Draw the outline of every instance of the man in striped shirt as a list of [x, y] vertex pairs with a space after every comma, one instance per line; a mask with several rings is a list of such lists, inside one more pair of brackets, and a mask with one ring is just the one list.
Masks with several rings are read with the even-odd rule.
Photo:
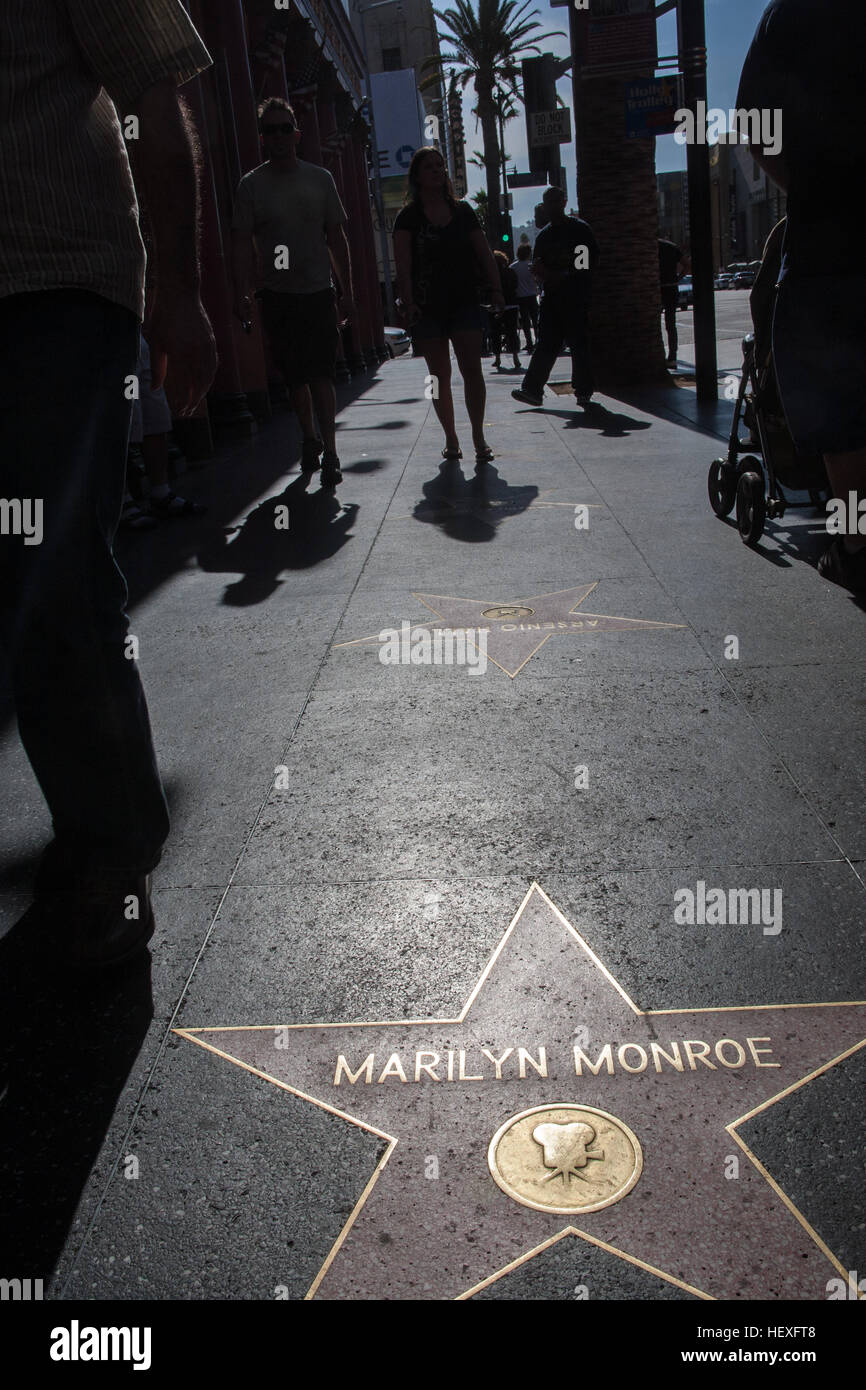
[[149, 213], [155, 250], [156, 282], [150, 333], [155, 382], [159, 385], [169, 363], [167, 390], [176, 415], [192, 412], [213, 379], [216, 361], [212, 330], [199, 298], [195, 148], [177, 87], [208, 67], [210, 58], [179, 0], [5, 0], [0, 10], [0, 640], [7, 660], [21, 738], [51, 810], [55, 838], [40, 867], [38, 886], [60, 914], [62, 954], [83, 968], [113, 964], [139, 952], [154, 931], [148, 884], [168, 831], [168, 817], [125, 611], [126, 587], [111, 550], [123, 493], [127, 436], [144, 296], [144, 256], [128, 151]]

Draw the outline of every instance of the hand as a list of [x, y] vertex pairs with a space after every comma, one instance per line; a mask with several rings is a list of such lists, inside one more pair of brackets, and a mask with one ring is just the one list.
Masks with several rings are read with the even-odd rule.
[[339, 308], [343, 320], [349, 320], [353, 318], [357, 315], [357, 310], [353, 298], [349, 295], [341, 293], [338, 300]]
[[252, 301], [250, 295], [244, 295], [240, 297], [235, 296], [233, 304], [233, 309], [234, 315], [243, 323], [251, 322], [252, 310]]
[[162, 289], [158, 287], [151, 319], [149, 341], [152, 371], [152, 387], [156, 389], [165, 383], [168, 369], [166, 392], [173, 415], [182, 417], [191, 415], [204, 397], [214, 378], [218, 361], [213, 331], [207, 315], [196, 292]]

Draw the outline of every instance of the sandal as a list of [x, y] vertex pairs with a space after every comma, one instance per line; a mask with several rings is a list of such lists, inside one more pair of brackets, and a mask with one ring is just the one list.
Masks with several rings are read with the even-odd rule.
[[492, 461], [495, 456], [493, 450], [489, 445], [485, 445], [483, 449], [476, 450], [475, 457], [476, 465], [488, 463]]
[[866, 592], [866, 547], [854, 552], [845, 551], [842, 537], [836, 536], [831, 542], [828, 548], [819, 559], [817, 568], [822, 577], [855, 593]]
[[447, 445], [442, 451], [442, 458], [446, 461], [456, 461], [462, 459], [462, 451], [458, 448], [449, 448]]
[[167, 496], [157, 499], [151, 496], [149, 502], [151, 512], [157, 516], [167, 517], [190, 518], [202, 515], [207, 509], [204, 505], [189, 499], [182, 498], [173, 492], [169, 492]]

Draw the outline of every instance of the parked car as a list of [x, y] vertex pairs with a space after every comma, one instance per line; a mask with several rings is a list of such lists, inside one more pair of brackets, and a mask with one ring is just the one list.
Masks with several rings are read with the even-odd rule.
[[692, 307], [693, 301], [693, 281], [691, 275], [686, 275], [681, 278], [678, 283], [678, 300], [677, 305], [678, 309], [684, 310]]
[[720, 272], [715, 278], [714, 284], [716, 290], [726, 290], [732, 288], [733, 281], [734, 277], [730, 274], [726, 272]]
[[385, 344], [392, 358], [409, 351], [411, 347], [411, 340], [405, 329], [399, 326], [395, 327], [385, 326], [384, 331]]
[[747, 269], [737, 273], [734, 278], [732, 288], [739, 290], [742, 289], [750, 289], [754, 285], [756, 276], [754, 271]]

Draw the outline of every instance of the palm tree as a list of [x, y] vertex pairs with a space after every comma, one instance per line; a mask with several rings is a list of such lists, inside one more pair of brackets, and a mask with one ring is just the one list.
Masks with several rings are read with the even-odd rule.
[[434, 9], [434, 13], [447, 32], [438, 35], [443, 44], [450, 44], [453, 51], [426, 60], [425, 66], [438, 70], [421, 85], [425, 88], [439, 81], [439, 73], [446, 65], [456, 68], [456, 81], [464, 90], [470, 81], [474, 83], [478, 116], [482, 129], [489, 220], [488, 235], [497, 236], [500, 228], [500, 162], [497, 101], [494, 94], [496, 85], [515, 96], [519, 62], [522, 57], [540, 53], [539, 43], [558, 35], [561, 31], [536, 33], [540, 26], [534, 18], [538, 11], [528, 12], [531, 0], [477, 0], [477, 13], [467, 0], [455, 0], [455, 7], [444, 11]]
[[483, 230], [488, 234], [488, 224], [489, 220], [488, 211], [488, 200], [486, 191], [482, 189], [477, 192], [473, 195], [471, 200], [475, 205], [478, 218]]

